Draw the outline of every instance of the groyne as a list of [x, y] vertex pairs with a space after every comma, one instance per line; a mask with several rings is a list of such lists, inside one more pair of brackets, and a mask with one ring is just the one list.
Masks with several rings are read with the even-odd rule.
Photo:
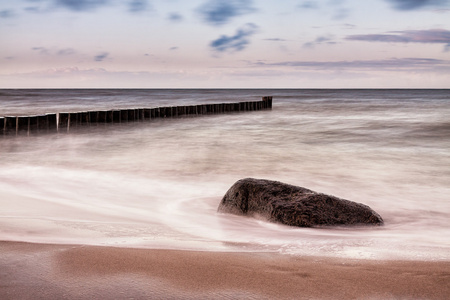
[[2, 135], [28, 135], [31, 133], [45, 133], [68, 132], [76, 128], [81, 128], [93, 124], [107, 124], [149, 121], [153, 119], [166, 118], [174, 118], [186, 116], [196, 116], [214, 114], [222, 114], [234, 112], [242, 112], [264, 110], [272, 108], [272, 97], [268, 96], [259, 101], [228, 103], [201, 104], [195, 105], [148, 108], [136, 108], [98, 111], [66, 112], [52, 113], [40, 115], [28, 116], [8, 116], [0, 117], [0, 128]]

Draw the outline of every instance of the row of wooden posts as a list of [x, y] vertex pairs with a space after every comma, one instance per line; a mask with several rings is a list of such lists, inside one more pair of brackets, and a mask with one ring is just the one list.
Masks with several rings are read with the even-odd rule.
[[147, 121], [152, 119], [213, 114], [220, 114], [232, 112], [239, 112], [263, 110], [272, 108], [272, 97], [263, 97], [261, 101], [230, 103], [204, 104], [197, 105], [149, 108], [140, 108], [100, 111], [72, 112], [53, 113], [34, 116], [10, 116], [0, 117], [0, 132], [3, 131], [3, 135], [10, 135], [29, 134], [35, 132], [41, 133], [56, 132], [68, 132], [72, 129], [92, 124], [123, 123], [141, 121]]

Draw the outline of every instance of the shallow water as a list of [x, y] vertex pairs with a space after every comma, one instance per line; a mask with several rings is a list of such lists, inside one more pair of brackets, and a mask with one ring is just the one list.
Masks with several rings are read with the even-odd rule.
[[[232, 114], [157, 120], [152, 122], [90, 127], [68, 133], [0, 138], [0, 240], [85, 244], [215, 251], [274, 251], [290, 254], [331, 256], [335, 257], [446, 260], [450, 259], [450, 158], [450, 90], [0, 90], [0, 115], [29, 115], [38, 113], [138, 107], [152, 107], [202, 103], [252, 101], [269, 94], [274, 97], [274, 110]], [[282, 181], [369, 205], [385, 219], [383, 227], [348, 228], [293, 228], [250, 218], [216, 213], [217, 208], [222, 196], [235, 181], [247, 177], [264, 178]]]

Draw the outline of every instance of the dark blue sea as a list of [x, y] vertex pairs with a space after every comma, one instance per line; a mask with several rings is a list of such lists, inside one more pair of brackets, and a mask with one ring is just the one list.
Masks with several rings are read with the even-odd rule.
[[[450, 260], [450, 90], [403, 90], [207, 89], [175, 89], [13, 90], [2, 89], [0, 93], [0, 116], [13, 116], [126, 108], [143, 108], [225, 102], [258, 101], [263, 96], [273, 96], [273, 110], [156, 120], [145, 122], [86, 127], [77, 131], [23, 136], [0, 136], [0, 240], [120, 246], [141, 248], [186, 249], [208, 251], [271, 251], [283, 254], [378, 259]], [[262, 178], [286, 182], [368, 205], [384, 218], [386, 224], [380, 227], [346, 228], [294, 228], [257, 219], [217, 213], [217, 207], [223, 195], [234, 182], [245, 177]]]

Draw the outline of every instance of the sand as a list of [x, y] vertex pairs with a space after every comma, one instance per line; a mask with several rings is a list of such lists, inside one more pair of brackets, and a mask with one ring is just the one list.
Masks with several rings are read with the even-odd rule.
[[36, 244], [16, 242], [0, 242], [0, 299], [450, 299], [450, 262], [416, 261], [386, 261], [335, 259], [319, 257], [303, 257], [284, 255], [273, 253], [233, 253], [140, 249], [71, 245]]

